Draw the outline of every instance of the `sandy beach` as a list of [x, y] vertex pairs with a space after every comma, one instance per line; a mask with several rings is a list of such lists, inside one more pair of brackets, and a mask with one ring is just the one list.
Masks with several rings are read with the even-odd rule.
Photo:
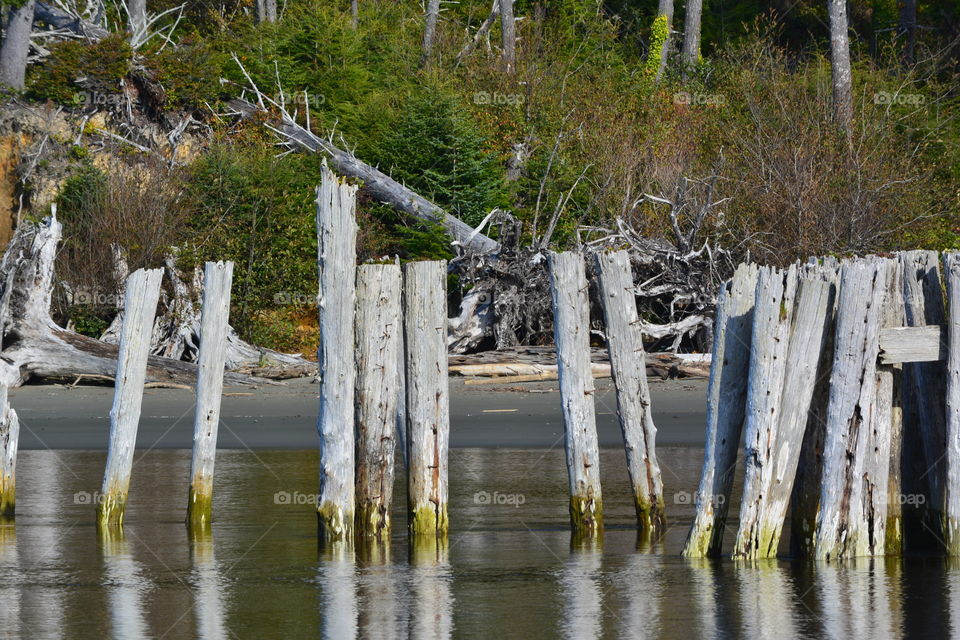
[[[451, 378], [451, 446], [461, 448], [548, 448], [560, 443], [563, 427], [556, 381], [518, 384], [467, 386], [462, 378]], [[307, 449], [317, 447], [316, 421], [318, 385], [303, 377], [280, 386], [225, 389], [218, 443], [222, 449]], [[106, 449], [113, 387], [31, 384], [11, 391], [11, 402], [21, 418], [20, 449]], [[652, 401], [660, 445], [703, 445], [706, 380], [688, 379], [663, 381], [651, 380]], [[138, 448], [191, 448], [194, 392], [178, 389], [146, 389], [137, 442]], [[615, 398], [610, 379], [597, 380], [596, 406], [600, 446], [612, 447], [621, 445]]]

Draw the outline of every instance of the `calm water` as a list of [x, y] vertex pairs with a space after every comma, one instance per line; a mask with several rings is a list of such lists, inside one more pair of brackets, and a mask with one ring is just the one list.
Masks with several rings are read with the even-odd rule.
[[[843, 566], [809, 566], [784, 560], [743, 567], [729, 561], [691, 563], [678, 556], [693, 512], [683, 492], [693, 492], [703, 453], [699, 448], [668, 448], [661, 451], [671, 525], [663, 540], [653, 545], [637, 541], [622, 451], [605, 450], [601, 459], [607, 526], [603, 547], [572, 549], [566, 521], [566, 482], [562, 450], [452, 450], [451, 455], [451, 534], [447, 551], [409, 554], [402, 512], [395, 513], [395, 537], [387, 554], [318, 552], [312, 495], [316, 488], [317, 453], [313, 451], [223, 451], [218, 454], [214, 527], [211, 539], [190, 541], [183, 523], [190, 452], [174, 450], [137, 453], [124, 540], [98, 541], [89, 491], [99, 486], [105, 453], [76, 451], [23, 451], [18, 464], [18, 518], [0, 529], [0, 636], [31, 638], [432, 638], [570, 638], [823, 637], [846, 638], [933, 637], [956, 635], [960, 620], [960, 569], [932, 559], [878, 560]], [[405, 504], [401, 486], [395, 503]]]

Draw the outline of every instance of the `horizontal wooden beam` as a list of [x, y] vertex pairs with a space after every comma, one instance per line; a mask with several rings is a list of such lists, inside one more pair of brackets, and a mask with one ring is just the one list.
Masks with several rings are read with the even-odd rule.
[[893, 364], [911, 362], [925, 362], [945, 360], [947, 356], [947, 346], [945, 341], [942, 337], [942, 328], [938, 324], [914, 327], [899, 327], [882, 329], [879, 336], [880, 346], [880, 363], [885, 364]]

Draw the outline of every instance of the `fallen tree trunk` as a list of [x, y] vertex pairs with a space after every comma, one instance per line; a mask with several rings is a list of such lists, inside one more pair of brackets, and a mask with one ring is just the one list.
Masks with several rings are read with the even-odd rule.
[[[18, 386], [33, 377], [48, 378], [75, 378], [86, 375], [114, 377], [116, 373], [118, 347], [68, 330], [57, 325], [50, 316], [56, 249], [61, 236], [61, 226], [54, 213], [39, 224], [24, 223], [19, 227], [0, 264], [0, 336], [3, 360], [15, 369], [11, 386]], [[189, 363], [156, 357], [148, 359], [146, 381], [194, 385], [197, 367]], [[229, 384], [243, 384], [264, 383], [269, 381], [236, 374], [227, 374], [225, 381]]]
[[74, 16], [50, 4], [38, 1], [35, 5], [33, 25], [41, 24], [49, 26], [55, 29], [65, 29], [92, 40], [99, 40], [111, 35], [107, 29]]

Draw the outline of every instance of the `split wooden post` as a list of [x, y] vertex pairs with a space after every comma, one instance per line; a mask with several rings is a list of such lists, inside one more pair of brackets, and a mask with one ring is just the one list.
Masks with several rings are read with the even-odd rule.
[[583, 257], [577, 252], [549, 253], [549, 265], [560, 393], [565, 430], [566, 459], [568, 468], [571, 524], [575, 537], [588, 538], [601, 535], [603, 530], [603, 513], [599, 466], [598, 440], [595, 421], [594, 382], [591, 372], [589, 334], [589, 307], [588, 288]]
[[412, 534], [446, 537], [448, 529], [448, 510], [449, 390], [448, 386], [446, 278], [447, 270], [445, 261], [408, 262], [403, 268], [403, 317], [405, 338], [408, 486], [409, 526]]
[[[751, 559], [775, 557], [788, 507], [817, 378], [821, 353], [825, 346], [833, 295], [832, 285], [821, 278], [802, 278], [797, 288], [795, 271], [792, 267], [786, 274], [778, 274], [762, 270], [757, 292], [746, 428], [745, 476], [739, 528], [734, 555]], [[797, 290], [795, 306], [792, 289], [796, 286]]]
[[197, 377], [193, 451], [187, 515], [188, 524], [201, 528], [209, 527], [212, 515], [213, 483], [217, 438], [220, 415], [230, 307], [233, 266], [232, 262], [206, 262], [205, 267]]
[[323, 164], [321, 185], [317, 190], [316, 228], [317, 232], [319, 289], [318, 296], [320, 343], [318, 350], [318, 366], [321, 378], [318, 424], [320, 443], [320, 488], [317, 508], [319, 537], [325, 541], [352, 540], [355, 500], [354, 495], [354, 399], [355, 387], [354, 328], [356, 261], [356, 229], [355, 212], [357, 187], [341, 181]]
[[356, 397], [356, 526], [358, 536], [390, 539], [390, 512], [394, 476], [395, 440], [398, 403], [400, 391], [400, 371], [399, 362], [402, 340], [401, 301], [402, 282], [400, 268], [395, 264], [365, 264], [357, 268], [356, 350], [357, 368]]
[[960, 556], [960, 252], [944, 253], [944, 273], [948, 298], [949, 318], [949, 325], [946, 332], [948, 345], [946, 411], [947, 473], [946, 496], [946, 537], [947, 551], [950, 556]]
[[744, 423], [755, 295], [758, 273], [757, 265], [741, 264], [730, 281], [721, 288], [716, 309], [713, 352], [707, 396], [707, 432], [703, 467], [696, 497], [696, 514], [682, 554], [688, 557], [719, 556], [733, 483], [733, 479], [742, 428]]
[[661, 527], [664, 523], [664, 510], [662, 481], [655, 448], [656, 427], [653, 420], [649, 389], [647, 383], [645, 357], [635, 300], [633, 278], [629, 255], [626, 251], [611, 253], [600, 253], [595, 256], [605, 322], [606, 336], [611, 366], [611, 373], [616, 391], [618, 417], [624, 441], [629, 474], [633, 490], [638, 523], [643, 528]]
[[99, 527], [122, 526], [129, 486], [134, 453], [153, 324], [159, 297], [163, 269], [139, 269], [127, 278], [124, 303], [125, 312], [121, 329], [113, 404], [110, 414], [110, 438], [105, 472], [97, 507]]
[[19, 422], [17, 414], [8, 401], [8, 389], [12, 382], [5, 379], [0, 382], [0, 449], [0, 493], [0, 517], [9, 517], [15, 514], [16, 478], [15, 474], [19, 432]]
[[[913, 496], [924, 495], [923, 503], [916, 499], [904, 504], [905, 541], [909, 546], [943, 550], [944, 531], [946, 463], [946, 431], [945, 418], [946, 370], [943, 361], [915, 361], [903, 363], [904, 436], [903, 441], [904, 473], [903, 477], [904, 493]], [[944, 325], [945, 313], [941, 286], [939, 257], [935, 251], [911, 251], [898, 254], [903, 268], [903, 283], [905, 326]]]
[[876, 402], [876, 365], [879, 352], [879, 333], [882, 321], [882, 308], [887, 289], [888, 263], [883, 259], [869, 258], [846, 262], [841, 269], [841, 283], [838, 297], [835, 348], [826, 428], [820, 508], [813, 551], [817, 558], [831, 560], [884, 553], [885, 511], [870, 514], [871, 507], [863, 503], [864, 494], [875, 491], [887, 495], [886, 474], [871, 466], [867, 450], [870, 445], [877, 445], [876, 438], [889, 438], [889, 430], [872, 437], [869, 427]]
[[[881, 357], [876, 370], [876, 407], [869, 428], [871, 441], [868, 445], [869, 464], [875, 469], [876, 476], [873, 483], [877, 490], [869, 493], [870, 508], [873, 514], [885, 513], [884, 544], [882, 552], [887, 555], [901, 555], [903, 542], [902, 515], [901, 458], [902, 454], [902, 365], [885, 363]], [[903, 326], [904, 321], [903, 277], [902, 264], [896, 260], [887, 260], [888, 284], [882, 312], [882, 334], [884, 329]], [[875, 544], [876, 553], [881, 553], [881, 548]], [[886, 492], [882, 489], [886, 478]]]

